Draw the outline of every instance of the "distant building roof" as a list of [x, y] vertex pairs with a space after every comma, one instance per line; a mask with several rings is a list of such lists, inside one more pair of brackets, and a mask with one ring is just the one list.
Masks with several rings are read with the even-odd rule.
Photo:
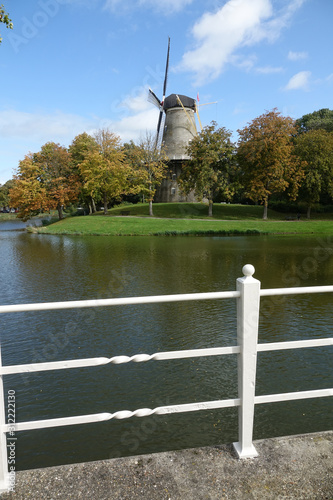
[[[176, 94], [172, 94], [167, 97], [166, 97], [164, 102], [164, 106], [163, 106], [165, 110], [168, 109], [176, 107], [181, 107], [181, 104], [178, 102]], [[194, 99], [187, 96], [178, 94], [178, 96], [180, 99], [182, 103], [185, 108], [190, 108], [195, 110], [196, 104]]]

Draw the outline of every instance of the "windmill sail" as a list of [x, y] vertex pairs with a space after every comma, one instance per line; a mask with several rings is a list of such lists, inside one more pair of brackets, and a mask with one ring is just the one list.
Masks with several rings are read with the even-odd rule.
[[167, 58], [166, 63], [165, 76], [163, 90], [163, 97], [162, 106], [163, 104], [165, 99], [166, 93], [167, 84], [168, 76], [169, 63], [170, 45], [170, 36], [168, 39], [168, 43]]
[[148, 97], [148, 101], [155, 105], [155, 106], [159, 108], [161, 107], [161, 103], [160, 101], [154, 92], [149, 88]]
[[165, 117], [164, 104], [166, 93], [167, 84], [168, 76], [169, 61], [170, 47], [170, 36], [168, 39], [168, 44], [166, 64], [164, 80], [163, 87], [163, 95], [162, 100], [159, 99], [152, 89], [149, 88], [148, 97], [148, 101], [154, 105], [159, 108], [160, 111], [157, 124], [156, 147], [161, 145], [163, 133], [163, 129]]
[[164, 113], [164, 104], [166, 93], [167, 84], [168, 76], [169, 61], [170, 47], [170, 36], [168, 39], [168, 45], [167, 54], [166, 65], [164, 81], [163, 88], [163, 95], [162, 99], [160, 112], [158, 121], [157, 130], [156, 146], [160, 145], [162, 143], [163, 129], [161, 126], [163, 120], [162, 120]]

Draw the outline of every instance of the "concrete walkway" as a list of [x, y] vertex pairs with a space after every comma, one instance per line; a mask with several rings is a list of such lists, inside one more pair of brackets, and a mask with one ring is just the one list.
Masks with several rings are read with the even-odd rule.
[[57, 500], [118, 500], [182, 500], [263, 499], [286, 500], [290, 499], [333, 500], [333, 432], [319, 433], [263, 440], [254, 442], [260, 457], [238, 461], [230, 445], [193, 449], [109, 460], [18, 472], [16, 477], [17, 481], [14, 493], [4, 493], [0, 500]]

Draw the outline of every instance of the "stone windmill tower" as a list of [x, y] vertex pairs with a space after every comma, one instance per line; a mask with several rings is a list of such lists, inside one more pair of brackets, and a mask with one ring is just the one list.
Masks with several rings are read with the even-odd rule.
[[156, 201], [163, 202], [196, 201], [193, 195], [186, 196], [182, 195], [178, 186], [177, 180], [181, 172], [183, 162], [190, 159], [186, 152], [186, 148], [191, 140], [197, 135], [197, 131], [195, 117], [196, 112], [200, 123], [200, 119], [197, 110], [196, 100], [190, 97], [184, 95], [172, 94], [166, 97], [166, 92], [168, 76], [170, 47], [170, 38], [169, 38], [162, 100], [159, 99], [153, 91], [149, 88], [148, 100], [160, 110], [157, 126], [156, 145], [158, 147], [163, 146], [169, 158], [169, 170], [166, 180], [165, 178], [156, 193]]

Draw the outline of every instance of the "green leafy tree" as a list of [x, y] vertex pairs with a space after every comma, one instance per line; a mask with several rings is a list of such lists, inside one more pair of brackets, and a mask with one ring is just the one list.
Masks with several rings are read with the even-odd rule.
[[[0, 8], [0, 23], [3, 23], [7, 28], [11, 29], [13, 28], [13, 24], [11, 19], [9, 17], [8, 13], [5, 11], [4, 6], [5, 5], [1, 5]], [[0, 45], [2, 41], [2, 39], [1, 34], [0, 36]]]
[[104, 209], [104, 214], [107, 215], [108, 205], [110, 200], [120, 199], [121, 195], [129, 191], [129, 170], [124, 161], [124, 154], [121, 146], [120, 137], [108, 130], [101, 129], [96, 134], [94, 138], [97, 145], [97, 149], [94, 148], [85, 155], [85, 159], [79, 165], [80, 172], [82, 177], [85, 191], [93, 198], [95, 199], [100, 197], [103, 201]]
[[323, 129], [329, 132], [333, 132], [333, 111], [327, 108], [322, 109], [309, 114], [304, 115], [300, 118], [296, 120], [296, 125], [299, 133], [307, 132], [311, 130]]
[[301, 199], [307, 203], [307, 218], [310, 218], [311, 210], [314, 204], [319, 202], [322, 193], [328, 193], [332, 198], [333, 192], [333, 132], [328, 132], [323, 129], [313, 129], [305, 133], [300, 134], [295, 140], [295, 152], [302, 162], [305, 175], [301, 185], [299, 194]]
[[55, 208], [58, 212], [59, 220], [63, 218], [63, 208], [70, 203], [77, 201], [80, 188], [79, 179], [72, 170], [71, 159], [70, 155], [66, 148], [57, 143], [49, 142], [42, 147], [40, 152], [28, 154], [19, 164], [17, 173], [14, 177], [15, 182], [13, 187], [10, 191], [10, 196], [11, 206], [19, 208], [18, 217], [26, 220], [32, 216], [42, 211], [48, 211]]
[[153, 217], [153, 201], [157, 188], [165, 177], [168, 169], [168, 158], [163, 147], [159, 148], [156, 147], [156, 139], [152, 134], [146, 133], [145, 138], [140, 141], [138, 145], [130, 142], [126, 147], [126, 156], [132, 170], [131, 178], [132, 188], [132, 192], [141, 193], [144, 198], [149, 202], [149, 215]]
[[98, 145], [95, 139], [90, 135], [85, 132], [84, 133], [77, 135], [72, 142], [68, 149], [71, 155], [71, 160], [73, 165], [73, 169], [76, 173], [80, 179], [81, 185], [80, 202], [89, 207], [89, 213], [93, 213], [96, 212], [96, 207], [95, 202], [100, 200], [100, 198], [96, 199], [91, 195], [91, 190], [84, 184], [84, 180], [81, 173], [79, 166], [82, 162], [86, 159], [87, 155], [93, 152], [98, 152]]
[[10, 206], [10, 201], [9, 192], [11, 188], [12, 188], [14, 184], [14, 180], [11, 179], [1, 186], [0, 187], [0, 207], [4, 208]]
[[235, 179], [236, 166], [235, 159], [235, 145], [231, 140], [231, 132], [224, 127], [218, 128], [216, 123], [213, 121], [211, 125], [207, 126], [195, 137], [191, 141], [187, 148], [187, 152], [191, 159], [184, 163], [182, 169], [182, 173], [180, 177], [180, 186], [183, 192], [187, 194], [193, 190], [198, 198], [207, 198], [209, 203], [208, 215], [212, 217], [213, 201], [218, 194], [227, 201], [231, 200], [236, 188]]
[[283, 117], [277, 110], [273, 109], [256, 118], [245, 127], [238, 131], [239, 137], [237, 157], [242, 173], [242, 180], [246, 194], [251, 200], [264, 205], [263, 219], [267, 219], [268, 203], [272, 194], [281, 193], [288, 189], [288, 195], [291, 200], [296, 199], [301, 180], [304, 175], [300, 164], [294, 153], [293, 139], [296, 134], [295, 122], [289, 117]]

